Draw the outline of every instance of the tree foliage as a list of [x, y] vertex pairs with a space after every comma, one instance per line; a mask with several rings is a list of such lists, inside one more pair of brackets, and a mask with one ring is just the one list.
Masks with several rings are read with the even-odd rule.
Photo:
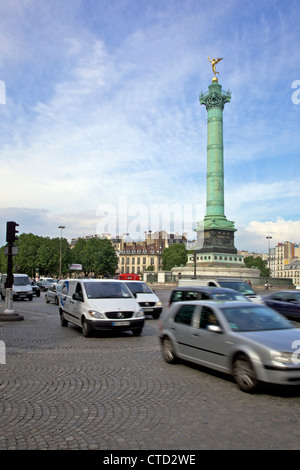
[[170, 270], [174, 267], [176, 266], [185, 265], [187, 262], [187, 254], [186, 250], [185, 245], [178, 243], [176, 243], [164, 249], [162, 255], [162, 266], [163, 270]]
[[[115, 274], [118, 262], [114, 247], [110, 240], [106, 239], [93, 238], [89, 240], [79, 239], [72, 250], [67, 240], [63, 238], [53, 238], [36, 236], [31, 233], [27, 234], [21, 234], [16, 242], [18, 249], [17, 255], [13, 257], [13, 272], [20, 272], [28, 274], [30, 277], [34, 277], [36, 272], [42, 275], [46, 275], [57, 278], [59, 274], [60, 256], [60, 246], [62, 255], [61, 262], [62, 278], [70, 271], [69, 264], [74, 263], [82, 264], [85, 275], [93, 275], [97, 277], [101, 275], [111, 276]], [[4, 252], [4, 246], [0, 250], [0, 272], [5, 273], [7, 270], [7, 257]]]
[[74, 263], [82, 264], [83, 270], [86, 276], [93, 273], [97, 277], [101, 275], [104, 276], [110, 276], [115, 274], [118, 262], [118, 259], [113, 245], [110, 240], [103, 238], [92, 238], [88, 240], [79, 239], [73, 249], [72, 258]]
[[268, 264], [267, 260], [264, 260], [260, 257], [256, 257], [250, 256], [244, 258], [244, 262], [246, 267], [249, 268], [253, 268], [253, 267], [260, 270], [261, 276], [262, 277], [269, 277], [270, 275], [270, 271], [266, 264]]

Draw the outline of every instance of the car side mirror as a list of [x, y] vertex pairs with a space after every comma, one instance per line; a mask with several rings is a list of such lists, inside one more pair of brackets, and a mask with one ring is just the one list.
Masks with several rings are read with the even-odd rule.
[[208, 328], [208, 331], [216, 333], [222, 333], [222, 331], [220, 327], [221, 326], [215, 325], [208, 325], [207, 330]]

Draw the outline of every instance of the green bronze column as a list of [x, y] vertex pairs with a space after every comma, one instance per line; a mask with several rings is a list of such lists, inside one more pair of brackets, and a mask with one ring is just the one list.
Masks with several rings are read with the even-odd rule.
[[214, 220], [218, 219], [219, 224], [226, 220], [224, 212], [224, 174], [223, 151], [223, 111], [225, 103], [230, 102], [231, 95], [230, 92], [222, 93], [222, 86], [215, 82], [209, 86], [209, 92], [205, 94], [200, 94], [200, 104], [205, 104], [207, 111], [207, 185], [205, 226], [209, 227], [214, 224]]
[[234, 233], [236, 230], [234, 226], [234, 222], [227, 220], [224, 210], [224, 168], [223, 129], [223, 112], [225, 104], [230, 102], [231, 96], [230, 92], [223, 92], [216, 76], [215, 66], [221, 59], [211, 59], [214, 77], [208, 91], [199, 95], [200, 104], [206, 105], [207, 115], [207, 168], [206, 191], [206, 214], [203, 221], [197, 224], [198, 239], [196, 251], [207, 253], [235, 253], [238, 251], [234, 247]]

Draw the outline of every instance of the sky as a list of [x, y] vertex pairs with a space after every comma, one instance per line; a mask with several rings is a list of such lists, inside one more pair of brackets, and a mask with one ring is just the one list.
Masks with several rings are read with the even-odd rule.
[[213, 77], [208, 57], [223, 58], [217, 65], [219, 83], [224, 91], [231, 90], [231, 102], [226, 104], [223, 113], [225, 216], [235, 222], [235, 247], [240, 250], [267, 252], [270, 235], [271, 247], [285, 241], [300, 243], [300, 54], [300, 0], [98, 0], [0, 0], [0, 246], [5, 245], [6, 221], [16, 221], [20, 233], [71, 239], [97, 233], [126, 234], [128, 239], [143, 239], [147, 231], [187, 232], [190, 240], [194, 239], [196, 223], [204, 218], [206, 210], [206, 177], [207, 111], [199, 102], [199, 93], [207, 91]]

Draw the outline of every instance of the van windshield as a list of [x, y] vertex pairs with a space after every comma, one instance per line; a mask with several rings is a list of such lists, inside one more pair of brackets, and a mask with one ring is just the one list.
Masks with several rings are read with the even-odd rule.
[[16, 286], [25, 286], [30, 284], [30, 282], [28, 276], [23, 276], [21, 277], [17, 276], [19, 277], [14, 276], [13, 284]]
[[152, 293], [152, 291], [146, 283], [140, 282], [128, 281], [130, 282], [126, 282], [127, 287], [129, 288], [132, 293]]
[[86, 291], [86, 294], [89, 299], [94, 298], [92, 299], [103, 298], [128, 298], [132, 297], [130, 293], [126, 287], [122, 282], [118, 283], [112, 282], [84, 282], [84, 286]]

